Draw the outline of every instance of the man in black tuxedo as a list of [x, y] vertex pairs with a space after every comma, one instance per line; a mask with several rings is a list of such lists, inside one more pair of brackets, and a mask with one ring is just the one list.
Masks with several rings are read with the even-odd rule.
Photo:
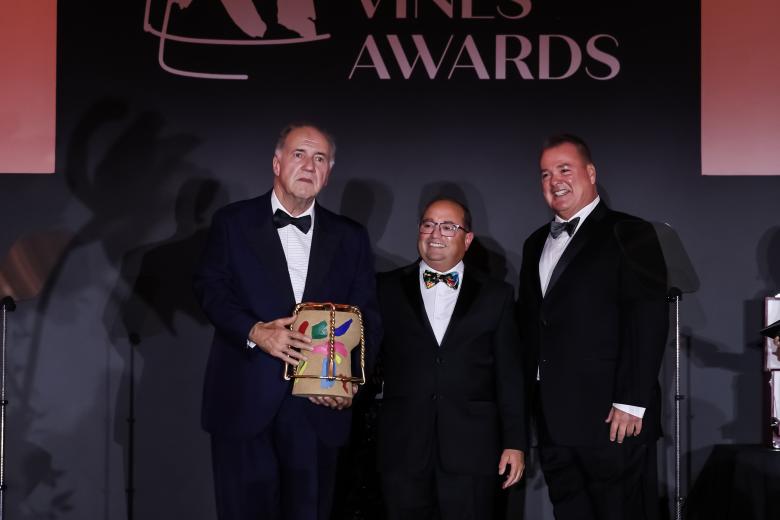
[[657, 503], [648, 503], [649, 491], [655, 489], [655, 444], [660, 434], [660, 393], [658, 378], [668, 327], [668, 311], [665, 299], [665, 269], [662, 254], [651, 225], [637, 218], [610, 210], [599, 198], [596, 186], [596, 170], [585, 142], [571, 134], [551, 137], [544, 145], [540, 160], [542, 193], [556, 218], [533, 233], [524, 243], [520, 282], [519, 314], [530, 379], [536, 380], [535, 417], [538, 431], [540, 460], [557, 519], [641, 519], [657, 510]]
[[444, 519], [492, 519], [493, 504], [498, 486], [498, 474], [505, 474], [504, 489], [516, 483], [522, 477], [526, 445], [523, 371], [513, 307], [513, 290], [507, 283], [491, 279], [462, 263], [463, 257], [473, 239], [470, 213], [464, 205], [452, 200], [442, 199], [431, 202], [425, 209], [419, 225], [418, 246], [421, 261], [379, 276], [378, 293], [385, 334], [382, 347], [384, 378], [383, 399], [379, 430], [379, 465], [389, 520]]
[[289, 329], [295, 304], [302, 301], [343, 303], [359, 306], [364, 318], [369, 359], [380, 334], [372, 254], [366, 230], [357, 223], [328, 211], [314, 201], [327, 182], [335, 157], [335, 146], [330, 135], [312, 125], [289, 125], [281, 134], [273, 158], [273, 189], [260, 197], [231, 204], [216, 212], [204, 254], [194, 280], [197, 297], [215, 329], [204, 385], [202, 422], [212, 439], [212, 457], [219, 520], [280, 519], [329, 520], [337, 451], [347, 440], [350, 424], [350, 398], [330, 397], [303, 398], [291, 396], [291, 383], [282, 380], [284, 362], [297, 365], [311, 349], [309, 338]]

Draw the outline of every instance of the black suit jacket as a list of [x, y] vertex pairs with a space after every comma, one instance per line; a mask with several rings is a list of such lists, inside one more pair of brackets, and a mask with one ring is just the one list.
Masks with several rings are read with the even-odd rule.
[[438, 452], [440, 464], [448, 471], [473, 474], [496, 475], [501, 450], [507, 448], [526, 450], [525, 391], [517, 329], [513, 313], [513, 290], [508, 284], [488, 278], [467, 266], [456, 305], [440, 347], [437, 343], [425, 311], [419, 284], [419, 264], [414, 264], [379, 276], [378, 293], [385, 332], [381, 353], [384, 372], [384, 392], [379, 431], [379, 462], [381, 471], [418, 471]]
[[[292, 315], [295, 301], [283, 250], [272, 220], [270, 191], [263, 196], [230, 204], [215, 214], [202, 260], [195, 276], [194, 284], [198, 300], [215, 329], [204, 385], [202, 422], [205, 429], [214, 434], [238, 437], [252, 436], [264, 430], [272, 420], [282, 401], [290, 392], [291, 383], [282, 380], [283, 362], [259, 349], [246, 349], [246, 341], [251, 328], [258, 321], [266, 322]], [[369, 361], [373, 358], [381, 331], [376, 300], [373, 258], [367, 233], [363, 227], [347, 218], [335, 214], [317, 204], [314, 219], [314, 231], [303, 301], [345, 303], [359, 306], [364, 317]], [[306, 402], [308, 417], [323, 441], [332, 445], [344, 444], [348, 436], [351, 412], [333, 410]]]
[[601, 201], [586, 219], [569, 244], [554, 270], [544, 298], [539, 278], [539, 261], [549, 230], [549, 223], [535, 232], [525, 241], [520, 278], [519, 316], [527, 359], [528, 377], [536, 379], [537, 366], [540, 372], [539, 396], [544, 424], [550, 439], [542, 441], [560, 445], [597, 445], [609, 442], [609, 424], [604, 422], [614, 402], [646, 407], [641, 437], [628, 439], [632, 443], [658, 437], [660, 431], [660, 394], [658, 376], [668, 330], [668, 308], [665, 300], [666, 274], [661, 250], [651, 226], [636, 217], [610, 210]]

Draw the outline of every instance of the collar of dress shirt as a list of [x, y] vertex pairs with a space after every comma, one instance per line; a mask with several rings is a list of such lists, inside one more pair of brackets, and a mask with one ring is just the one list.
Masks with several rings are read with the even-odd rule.
[[558, 222], [567, 222], [579, 217], [580, 219], [574, 232], [575, 235], [581, 228], [585, 220], [589, 215], [593, 211], [600, 201], [600, 196], [596, 195], [598, 196], [590, 203], [584, 207], [578, 212], [569, 219], [565, 220], [561, 218], [557, 215], [555, 215], [554, 220]]
[[[274, 190], [272, 190], [271, 199], [271, 214], [273, 215], [277, 209], [280, 209], [289, 215], [290, 214], [284, 207], [278, 198]], [[314, 226], [315, 212], [315, 202], [313, 201], [309, 207], [305, 211], [296, 217], [301, 217], [307, 215], [311, 215], [312, 219], [312, 225], [309, 231], [310, 233]]]
[[419, 271], [419, 278], [424, 287], [423, 276], [424, 270], [428, 270], [440, 274], [446, 274], [452, 272], [457, 272], [459, 276], [460, 282], [458, 289], [461, 286], [463, 278], [464, 268], [464, 264], [462, 260], [456, 264], [453, 268], [445, 272], [441, 272], [429, 266], [424, 260], [420, 260]]

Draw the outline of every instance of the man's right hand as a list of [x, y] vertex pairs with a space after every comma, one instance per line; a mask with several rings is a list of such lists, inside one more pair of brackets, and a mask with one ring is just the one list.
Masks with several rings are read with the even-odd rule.
[[636, 416], [621, 410], [613, 406], [604, 422], [611, 423], [610, 430], [610, 441], [615, 442], [622, 443], [625, 437], [637, 436], [641, 433], [642, 425], [642, 418]]
[[292, 331], [287, 327], [295, 321], [295, 316], [285, 317], [268, 322], [258, 322], [251, 328], [248, 338], [266, 353], [294, 366], [307, 359], [302, 351], [312, 351], [311, 340], [308, 336], [296, 331]]

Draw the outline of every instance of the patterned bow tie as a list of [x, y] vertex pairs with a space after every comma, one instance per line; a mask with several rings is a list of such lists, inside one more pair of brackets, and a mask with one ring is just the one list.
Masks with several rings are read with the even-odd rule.
[[567, 222], [561, 222], [555, 221], [551, 222], [550, 231], [550, 235], [554, 238], [552, 239], [557, 239], [564, 231], [571, 237], [574, 233], [580, 220], [579, 216]]
[[273, 223], [277, 229], [282, 228], [290, 224], [296, 227], [306, 235], [311, 227], [311, 222], [312, 220], [310, 215], [306, 215], [301, 217], [293, 217], [280, 209], [277, 209], [273, 215]]
[[447, 286], [453, 289], [457, 289], [459, 284], [459, 274], [456, 272], [452, 272], [444, 274], [439, 274], [426, 269], [423, 274], [423, 278], [426, 288], [430, 289], [436, 285], [439, 281], [443, 281]]

